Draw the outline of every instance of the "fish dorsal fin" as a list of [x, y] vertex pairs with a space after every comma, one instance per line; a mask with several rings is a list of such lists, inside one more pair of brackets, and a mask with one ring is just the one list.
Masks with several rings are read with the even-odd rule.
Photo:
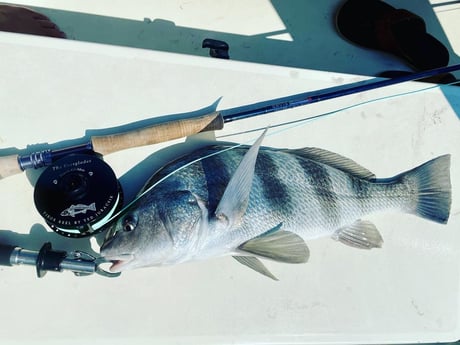
[[246, 153], [235, 172], [231, 178], [216, 209], [215, 214], [217, 220], [225, 225], [226, 228], [232, 228], [241, 222], [246, 210], [254, 176], [256, 162], [260, 146], [265, 135], [266, 129], [262, 134]]
[[379, 248], [383, 245], [383, 240], [381, 235], [377, 229], [374, 224], [368, 221], [358, 220], [349, 226], [338, 229], [333, 235], [332, 238], [345, 244], [353, 247], [361, 249], [366, 249]]
[[370, 180], [375, 179], [375, 175], [367, 169], [358, 164], [354, 161], [348, 158], [342, 156], [336, 153], [328, 151], [323, 149], [311, 147], [305, 147], [307, 148], [295, 149], [287, 149], [282, 151], [288, 152], [307, 159], [316, 161], [325, 164], [352, 175], [363, 179]]
[[309, 251], [307, 245], [301, 237], [289, 231], [281, 231], [271, 232], [270, 230], [269, 234], [260, 236], [250, 240], [238, 247], [239, 250], [248, 253], [261, 257], [271, 259], [275, 261], [286, 263], [304, 263], [308, 261], [309, 255]]
[[274, 280], [278, 281], [278, 280], [265, 266], [260, 260], [255, 257], [245, 256], [234, 256], [232, 257], [240, 263], [252, 269], [261, 274]]

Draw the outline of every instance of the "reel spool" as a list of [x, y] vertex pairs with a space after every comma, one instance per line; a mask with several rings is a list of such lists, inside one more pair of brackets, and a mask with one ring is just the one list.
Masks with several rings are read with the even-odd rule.
[[122, 204], [122, 195], [121, 188], [115, 174], [108, 164], [94, 154], [71, 154], [56, 161], [41, 174], [35, 186], [34, 199], [37, 210], [51, 228], [57, 233], [66, 237], [77, 238], [90, 236], [101, 232], [103, 226]]

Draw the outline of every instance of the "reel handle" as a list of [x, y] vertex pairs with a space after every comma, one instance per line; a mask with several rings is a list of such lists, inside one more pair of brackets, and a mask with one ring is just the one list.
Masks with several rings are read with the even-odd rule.
[[219, 130], [223, 128], [224, 120], [220, 112], [214, 112], [209, 114], [187, 119], [173, 120], [156, 124], [146, 127], [129, 131], [123, 133], [100, 136], [93, 136], [91, 139], [94, 151], [103, 155], [108, 154], [126, 149], [159, 143], [184, 137], [206, 131]]

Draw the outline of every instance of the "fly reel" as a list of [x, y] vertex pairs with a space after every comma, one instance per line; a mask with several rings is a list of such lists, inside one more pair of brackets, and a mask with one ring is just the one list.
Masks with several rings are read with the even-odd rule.
[[122, 202], [122, 195], [120, 186], [115, 174], [108, 164], [94, 154], [71, 154], [58, 160], [46, 168], [37, 181], [34, 193], [34, 199], [37, 210], [51, 228], [57, 233], [66, 237], [77, 238], [90, 236], [102, 231], [103, 226], [118, 209]]

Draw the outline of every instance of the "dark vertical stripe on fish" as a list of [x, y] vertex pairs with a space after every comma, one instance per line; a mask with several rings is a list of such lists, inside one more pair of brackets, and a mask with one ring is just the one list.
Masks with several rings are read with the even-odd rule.
[[321, 208], [321, 212], [325, 218], [334, 223], [338, 223], [340, 220], [340, 212], [336, 193], [334, 192], [332, 180], [326, 168], [320, 164], [304, 159], [301, 157], [297, 157], [296, 159], [303, 169], [306, 179], [313, 189], [314, 195], [317, 198]]
[[371, 198], [371, 182], [358, 178], [359, 177], [350, 176], [352, 189], [354, 192], [361, 208], [362, 210], [366, 209], [369, 203], [369, 199]]
[[[228, 153], [232, 151], [228, 151], [224, 153], [215, 155], [210, 159], [204, 159], [200, 161], [202, 166], [203, 171], [206, 182], [206, 189], [208, 193], [208, 199], [207, 197], [209, 214], [212, 215], [217, 207], [228, 184], [234, 171], [230, 171], [232, 167], [229, 161]], [[209, 151], [213, 152], [217, 149], [214, 148]]]
[[255, 169], [255, 173], [257, 177], [261, 178], [262, 182], [261, 184], [262, 192], [265, 201], [270, 205], [273, 210], [277, 210], [285, 215], [289, 215], [292, 211], [291, 203], [292, 199], [289, 191], [289, 187], [284, 183], [279, 175], [279, 167], [272, 155], [268, 154], [262, 150], [260, 150], [257, 160]]

